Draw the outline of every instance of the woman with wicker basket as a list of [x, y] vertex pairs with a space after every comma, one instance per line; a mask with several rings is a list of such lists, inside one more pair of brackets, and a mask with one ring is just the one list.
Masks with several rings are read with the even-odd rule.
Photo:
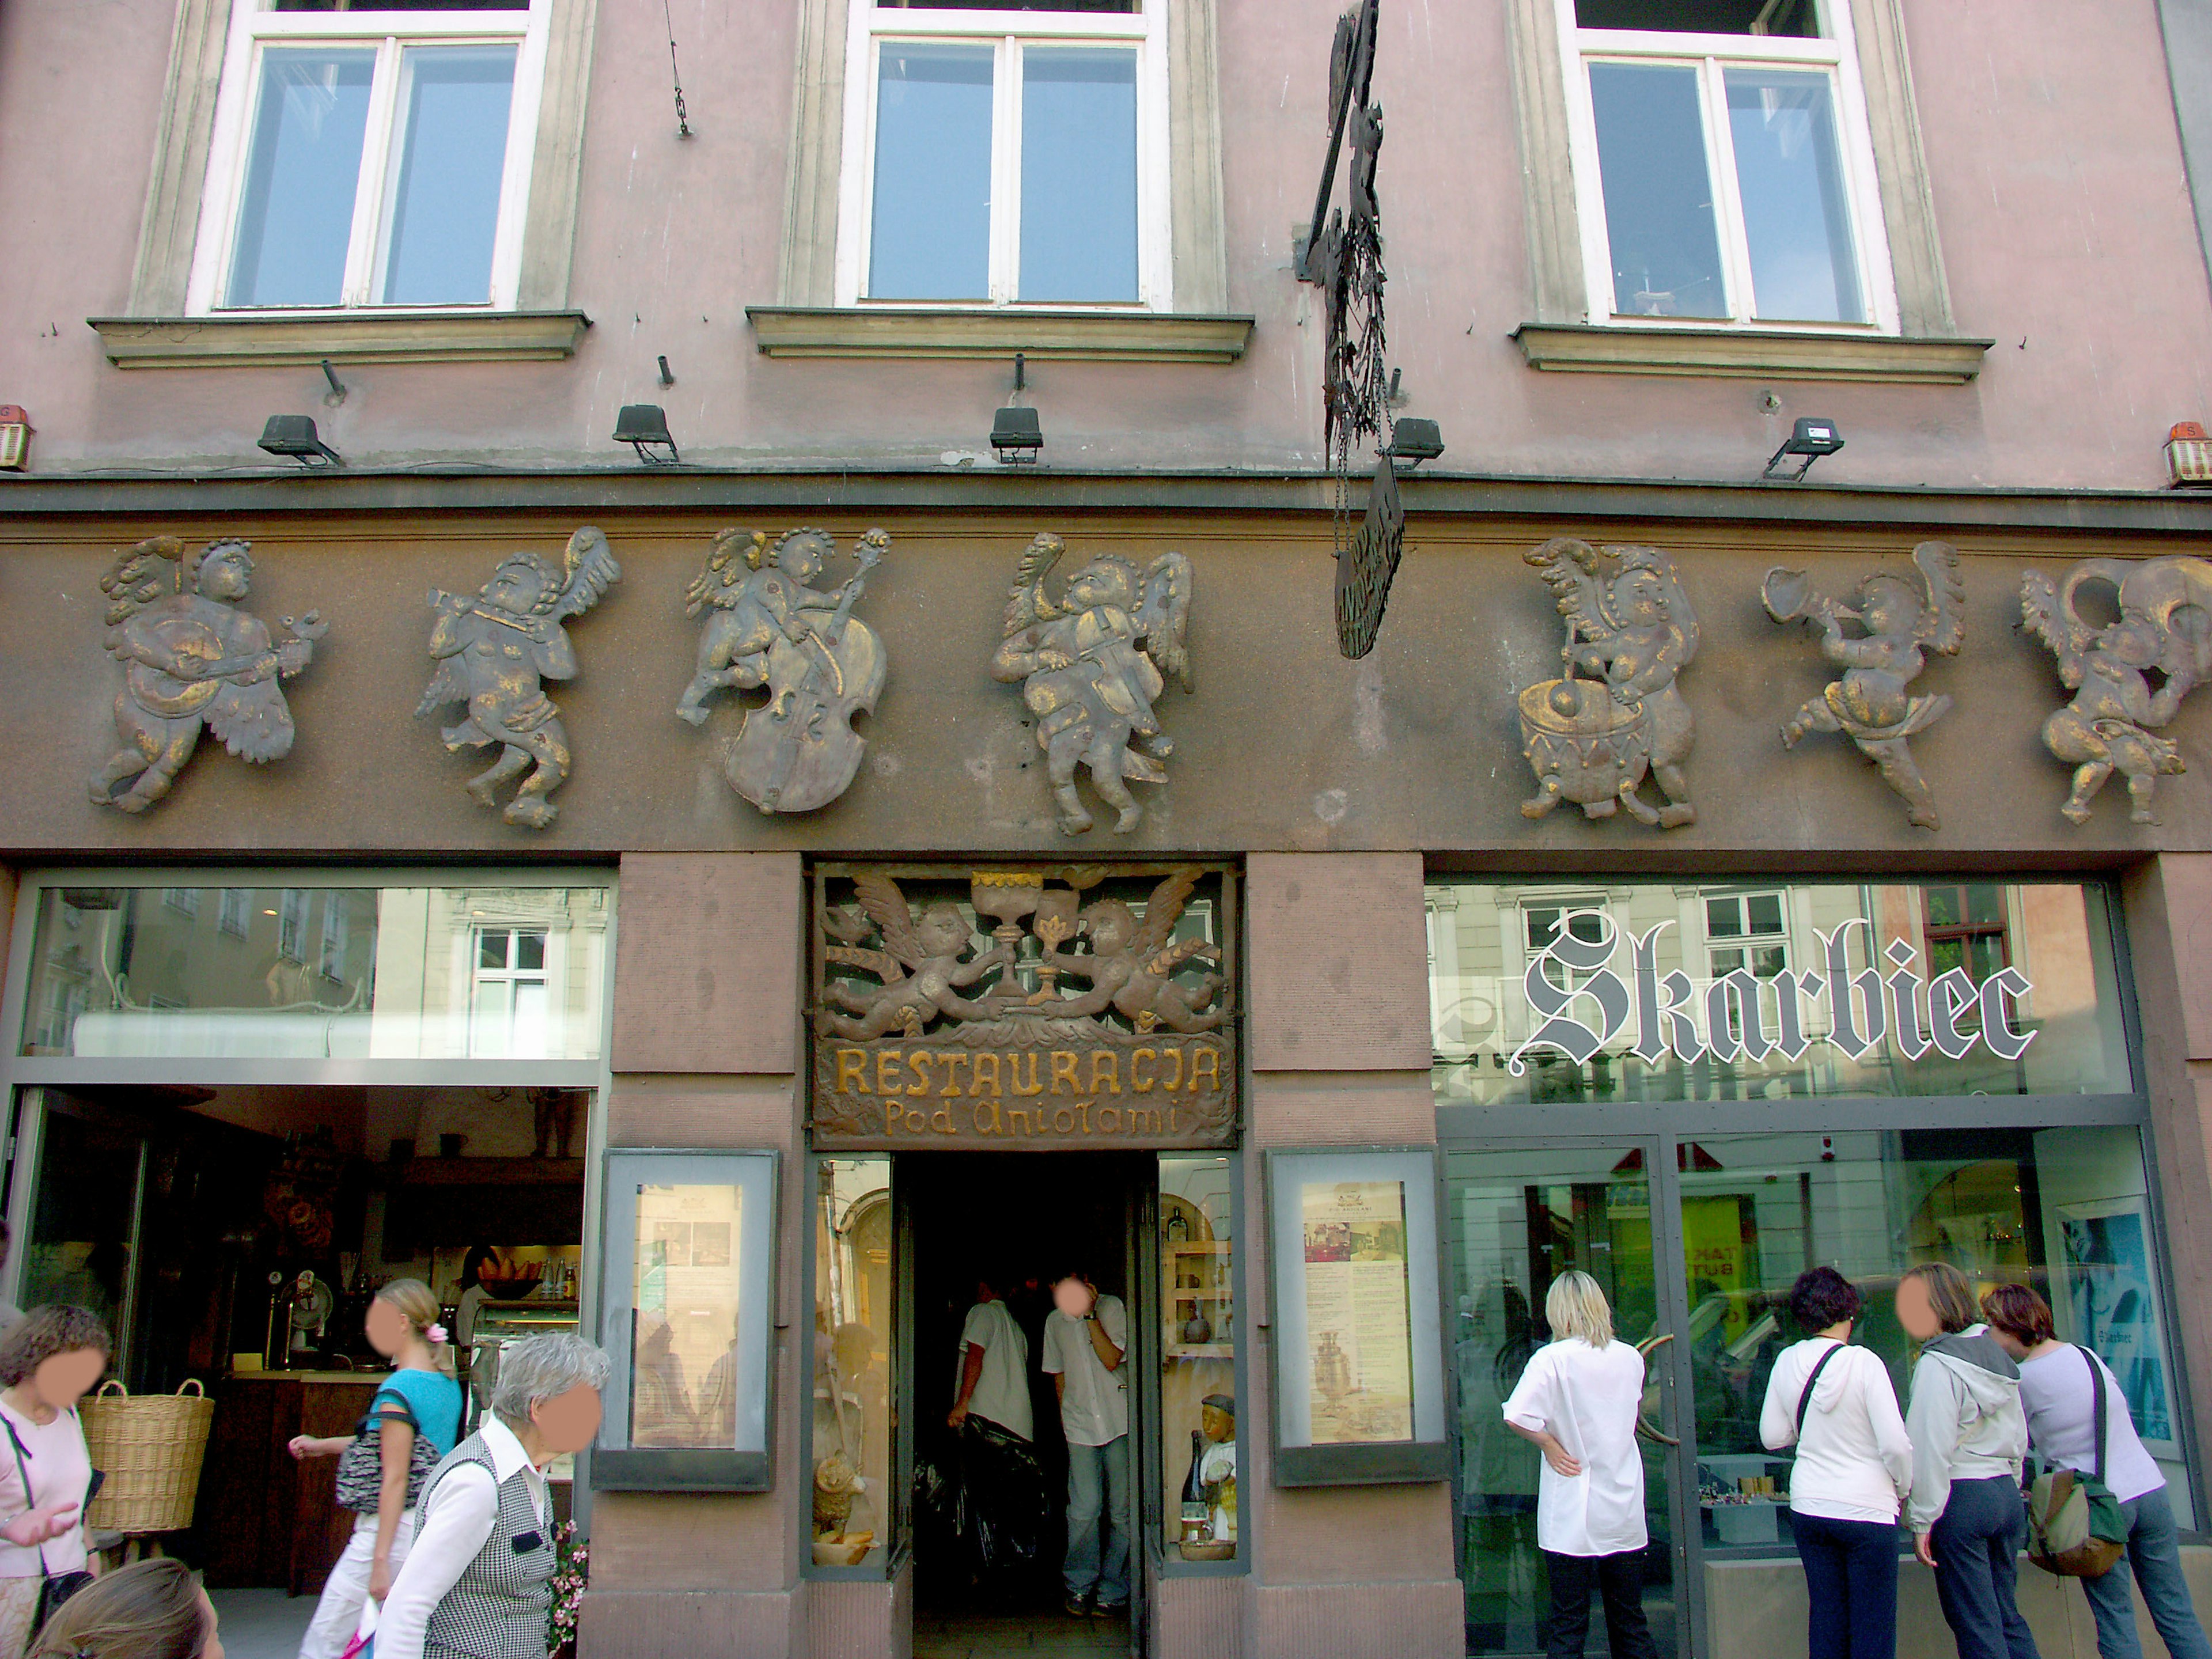
[[432, 1291], [419, 1280], [403, 1278], [383, 1286], [371, 1304], [364, 1322], [370, 1343], [395, 1366], [379, 1388], [355, 1437], [296, 1437], [289, 1448], [295, 1458], [337, 1455], [337, 1502], [356, 1514], [355, 1531], [329, 1577], [300, 1650], [300, 1659], [338, 1659], [357, 1631], [365, 1601], [382, 1601], [408, 1553], [423, 1484], [458, 1440], [463, 1401], [446, 1331], [437, 1322], [439, 1308]]
[[93, 1473], [77, 1411], [77, 1401], [106, 1369], [112, 1339], [99, 1317], [81, 1307], [48, 1306], [33, 1310], [0, 1339], [0, 1424], [9, 1443], [0, 1449], [0, 1659], [20, 1659], [44, 1609], [48, 1615], [69, 1593], [88, 1582], [92, 1567], [84, 1511], [90, 1502]]

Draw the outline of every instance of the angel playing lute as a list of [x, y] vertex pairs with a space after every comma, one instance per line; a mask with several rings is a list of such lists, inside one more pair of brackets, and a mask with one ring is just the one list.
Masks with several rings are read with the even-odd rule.
[[1115, 832], [1133, 830], [1143, 814], [1123, 780], [1163, 783], [1172, 742], [1163, 729], [1153, 704], [1171, 676], [1188, 692], [1194, 688], [1184, 639], [1194, 586], [1191, 562], [1181, 552], [1163, 552], [1141, 574], [1133, 562], [1111, 554], [1094, 558], [1068, 578], [1060, 601], [1051, 599], [1046, 579], [1066, 550], [1063, 538], [1048, 532], [1038, 535], [1024, 555], [1010, 592], [1002, 640], [991, 662], [994, 678], [1023, 685], [1024, 701], [1034, 715], [1062, 831], [1076, 836], [1093, 826], [1073, 783], [1078, 767], [1087, 768], [1098, 794], [1116, 811]]
[[[864, 872], [855, 877], [855, 897], [866, 920], [836, 909], [824, 914], [824, 927], [840, 942], [824, 952], [830, 962], [868, 971], [881, 981], [877, 987], [861, 987], [842, 979], [828, 981], [822, 994], [830, 1010], [823, 1016], [837, 1036], [855, 1040], [872, 1039], [896, 1030], [918, 1038], [933, 1015], [972, 1020], [994, 1012], [986, 1004], [957, 994], [994, 970], [1012, 967], [1015, 947], [1005, 939], [964, 963], [961, 958], [973, 938], [969, 923], [956, 905], [941, 902], [927, 905], [918, 916], [914, 915], [895, 879], [878, 872]], [[868, 948], [863, 941], [878, 936], [881, 948]]]
[[507, 556], [476, 596], [432, 591], [428, 600], [436, 614], [430, 638], [429, 653], [439, 663], [416, 713], [428, 715], [454, 703], [466, 704], [465, 716], [441, 733], [447, 750], [500, 745], [500, 758], [465, 786], [472, 799], [487, 808], [495, 805], [497, 787], [529, 769], [501, 816], [510, 824], [541, 829], [553, 823], [558, 810], [547, 797], [573, 770], [568, 734], [542, 682], [574, 678], [580, 666], [563, 622], [590, 610], [622, 574], [602, 532], [588, 526], [573, 534], [559, 562], [525, 550]]

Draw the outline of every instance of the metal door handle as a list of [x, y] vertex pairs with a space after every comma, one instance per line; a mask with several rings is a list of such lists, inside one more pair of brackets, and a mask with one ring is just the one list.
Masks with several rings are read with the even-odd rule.
[[[1680, 1439], [1667, 1433], [1639, 1409], [1636, 1431], [1638, 1436], [1652, 1443], [1669, 1447], [1680, 1447]], [[1653, 1334], [1636, 1346], [1638, 1355], [1647, 1358], [1654, 1348], [1674, 1340], [1674, 1333], [1662, 1332]]]

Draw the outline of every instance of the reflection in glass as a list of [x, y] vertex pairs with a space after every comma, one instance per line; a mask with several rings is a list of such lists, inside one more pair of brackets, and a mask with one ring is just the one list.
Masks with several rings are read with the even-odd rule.
[[408, 47], [402, 58], [401, 121], [396, 138], [397, 173], [390, 206], [382, 300], [390, 304], [481, 303], [489, 301], [517, 46]]
[[811, 1235], [815, 1296], [810, 1468], [812, 1479], [812, 1532], [817, 1560], [842, 1565], [884, 1561], [890, 1553], [898, 1506], [893, 1504], [890, 1472], [892, 1389], [890, 1159], [885, 1155], [817, 1159]]
[[1831, 82], [1826, 74], [1731, 67], [1724, 71], [1730, 127], [1757, 317], [1770, 320], [1863, 322], [1866, 320], [1837, 138]]
[[732, 1246], [741, 1237], [742, 1188], [733, 1185], [644, 1186], [637, 1188], [629, 1443], [634, 1447], [731, 1450], [737, 1446], [740, 1270]]
[[1592, 62], [1589, 68], [1617, 315], [1717, 317], [1728, 314], [1696, 69], [1688, 66]]
[[[1440, 879], [1428, 887], [1435, 1086], [1440, 1103], [1491, 1106], [1550, 1102], [1779, 1099], [1858, 1096], [2130, 1093], [2105, 889], [2075, 884], [1715, 884], [1703, 890], [1671, 884], [1549, 884], [1522, 899], [1512, 886]], [[1619, 979], [1626, 1015], [1586, 1062], [1550, 1046], [1523, 1047], [1544, 1022], [1528, 1000], [1526, 975], [1565, 927], [1574, 939], [1619, 940], [1604, 969]], [[1970, 1000], [1956, 1018], [1960, 1033], [1973, 1039], [1962, 1058], [1948, 1059], [1930, 1043], [1929, 981], [1955, 967], [1973, 988], [2010, 969], [2032, 988], [2020, 995], [1993, 989], [2009, 1031], [2033, 1034], [2018, 1060], [2002, 1058], [1983, 1039], [1980, 1004]], [[1869, 1024], [1867, 990], [1882, 1012], [1884, 1034], [1857, 1059], [1839, 1045], [1829, 981], [1832, 943], [1843, 948], [1859, 1026]], [[1547, 961], [1541, 973], [1558, 990], [1586, 993], [1595, 974]], [[1785, 995], [1798, 1018], [1806, 1050], [1793, 1060], [1778, 1046]], [[1631, 941], [1650, 939], [1652, 977], [1639, 988]], [[1599, 998], [1583, 994], [1569, 1016], [1606, 1023]], [[1638, 1053], [1646, 1024], [1657, 1023], [1677, 1042]], [[1677, 1011], [1655, 1022], [1649, 1015], [1655, 996]], [[1890, 963], [1895, 948], [1912, 952], [1901, 977]], [[1890, 983], [1866, 979], [1875, 951]], [[1717, 995], [1716, 983], [1737, 972], [1747, 976]], [[1913, 1017], [1909, 1034], [1895, 1012], [1903, 1005]]]
[[[1638, 1148], [1580, 1147], [1453, 1154], [1449, 1158], [1447, 1224], [1451, 1245], [1454, 1360], [1460, 1421], [1459, 1539], [1469, 1652], [1541, 1650], [1549, 1593], [1535, 1528], [1540, 1453], [1504, 1425], [1501, 1409], [1535, 1350], [1552, 1339], [1543, 1310], [1553, 1279], [1577, 1268], [1595, 1277], [1611, 1304], [1618, 1340], [1637, 1345], [1658, 1331], [1658, 1292], [1652, 1239], [1650, 1177]], [[1674, 1652], [1669, 1468], [1664, 1449], [1641, 1439], [1649, 1544], [1644, 1558], [1645, 1606], [1652, 1636], [1663, 1655]], [[1647, 1415], [1658, 1407], [1656, 1386], [1646, 1395]]]
[[868, 295], [874, 299], [978, 300], [988, 298], [992, 134], [994, 48], [984, 46], [924, 45], [886, 40], [880, 46]]
[[1138, 297], [1136, 52], [1133, 50], [1027, 47], [1022, 52], [1022, 176], [1019, 297], [1025, 301], [1135, 301]]
[[226, 303], [232, 306], [331, 306], [341, 302], [376, 52], [374, 47], [270, 47], [264, 49]]
[[222, 895], [220, 900], [183, 908], [155, 887], [48, 888], [40, 899], [21, 1050], [25, 1054], [87, 1057], [591, 1060], [599, 1054], [605, 942], [612, 898], [607, 888], [329, 888], [167, 890]]
[[2122, 1127], [1701, 1137], [1681, 1162], [1682, 1217], [1702, 1522], [1709, 1547], [1786, 1543], [1789, 1458], [1766, 1453], [1758, 1427], [1770, 1373], [1781, 1350], [1803, 1339], [1788, 1315], [1788, 1294], [1797, 1276], [1812, 1265], [1832, 1265], [1854, 1283], [1866, 1301], [1852, 1340], [1875, 1352], [1888, 1367], [1901, 1404], [1908, 1400], [1913, 1353], [1893, 1310], [1896, 1280], [1910, 1267], [1939, 1259], [1959, 1267], [1979, 1292], [2002, 1282], [2028, 1284], [2052, 1304], [2060, 1339], [2091, 1346], [2112, 1364], [2145, 1444], [2168, 1466], [2176, 1503], [2186, 1504], [2172, 1415], [2170, 1347], [2163, 1323], [2139, 1131]]
[[[1162, 1334], [1161, 1431], [1163, 1545], [1192, 1559], [1229, 1555], [1238, 1538], [1238, 1443], [1241, 1424], [1235, 1373], [1234, 1207], [1229, 1163], [1225, 1157], [1163, 1157], [1158, 1160]], [[1184, 1500], [1194, 1458], [1200, 1498], [1186, 1522]]]

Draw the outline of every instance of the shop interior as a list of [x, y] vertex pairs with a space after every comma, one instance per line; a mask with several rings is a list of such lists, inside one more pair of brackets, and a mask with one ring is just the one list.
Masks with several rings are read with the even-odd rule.
[[431, 1285], [447, 1329], [471, 1340], [456, 1350], [472, 1413], [480, 1409], [503, 1341], [576, 1323], [590, 1091], [518, 1088], [129, 1086], [38, 1090], [33, 1200], [18, 1240], [21, 1304], [72, 1303], [97, 1311], [117, 1337], [112, 1371], [134, 1393], [171, 1392], [196, 1378], [216, 1401], [193, 1529], [163, 1543], [204, 1570], [210, 1588], [280, 1587], [296, 1595], [315, 1593], [343, 1543], [351, 1518], [333, 1503], [333, 1462], [295, 1462], [285, 1449], [294, 1434], [349, 1434], [367, 1407], [381, 1362], [365, 1340], [364, 1314], [380, 1285], [407, 1276]]

